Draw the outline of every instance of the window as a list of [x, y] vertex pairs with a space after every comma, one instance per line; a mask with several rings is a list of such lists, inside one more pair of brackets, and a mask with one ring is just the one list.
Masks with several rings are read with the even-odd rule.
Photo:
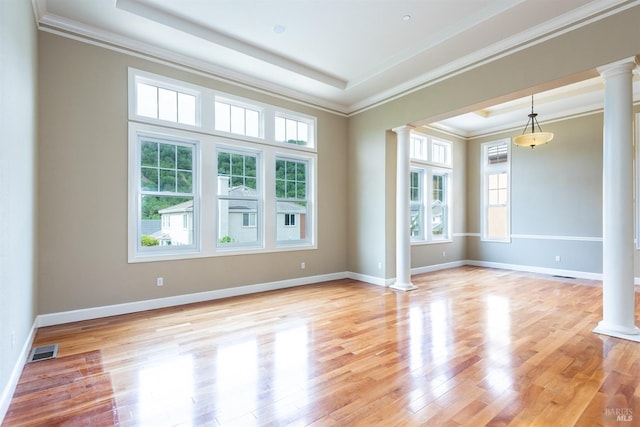
[[284, 225], [287, 226], [293, 227], [296, 225], [295, 216], [297, 214], [291, 214], [287, 213], [284, 217], [285, 222]]
[[261, 197], [259, 190], [258, 174], [259, 160], [258, 155], [246, 153], [228, 151], [221, 148], [217, 155], [218, 203], [218, 245], [222, 247], [248, 245], [259, 245], [261, 234], [256, 226], [250, 227], [245, 225], [245, 215], [247, 215], [247, 225], [251, 215], [258, 217]]
[[431, 211], [431, 228], [432, 238], [435, 240], [448, 238], [448, 217], [449, 219], [447, 202], [448, 197], [447, 184], [449, 173], [437, 172], [432, 173], [432, 188]]
[[129, 68], [129, 219], [128, 224], [129, 262], [140, 262], [246, 253], [274, 252], [316, 247], [315, 231], [316, 227], [316, 118], [291, 111], [287, 111], [265, 104]]
[[256, 213], [243, 213], [243, 227], [256, 227], [256, 217], [257, 219]]
[[446, 166], [451, 165], [451, 142], [438, 140], [426, 135], [412, 135], [410, 141], [410, 153], [412, 160], [412, 167], [410, 179], [410, 230], [412, 242], [425, 242], [448, 241], [450, 237], [450, 229], [449, 188], [451, 176], [451, 169]]
[[[307, 240], [307, 221], [309, 204], [308, 197], [308, 182], [307, 178], [308, 166], [308, 162], [290, 159], [276, 158], [275, 177], [276, 209], [278, 219], [276, 225], [276, 240], [279, 242], [295, 242]], [[297, 216], [300, 221], [295, 221]]]
[[283, 142], [296, 145], [307, 146], [311, 146], [312, 142], [310, 130], [313, 128], [312, 124], [310, 120], [301, 118], [287, 117], [280, 115], [276, 115], [275, 120], [275, 140], [279, 142]]
[[451, 143], [448, 141], [441, 140], [434, 138], [429, 135], [424, 135], [416, 133], [413, 133], [410, 138], [410, 157], [415, 160], [422, 161], [445, 166], [452, 166], [451, 153]]
[[147, 79], [137, 78], [135, 84], [135, 115], [153, 119], [194, 126], [197, 124], [197, 99], [199, 95], [197, 92], [179, 88], [163, 86], [162, 83], [157, 82]]
[[261, 112], [258, 107], [244, 106], [226, 99], [216, 98], [215, 105], [215, 130], [257, 138], [261, 137], [260, 129], [261, 117]]
[[[138, 252], [160, 252], [163, 246], [182, 246], [186, 248], [194, 248], [196, 243], [193, 217], [196, 189], [194, 183], [195, 166], [194, 157], [195, 143], [176, 140], [169, 140], [139, 134], [136, 145], [136, 149], [138, 185], [136, 189], [136, 215], [140, 224], [137, 235]], [[152, 225], [157, 223], [161, 224], [157, 229]]]
[[416, 170], [411, 171], [410, 182], [410, 234], [412, 239], [420, 240], [424, 240], [423, 227], [424, 220], [423, 187], [423, 170]]
[[481, 235], [483, 240], [509, 242], [510, 238], [510, 146], [509, 139], [495, 142], [482, 144], [482, 207], [481, 216], [482, 226]]
[[410, 156], [412, 159], [428, 161], [429, 160], [427, 147], [428, 145], [426, 136], [417, 136], [412, 134], [410, 138]]

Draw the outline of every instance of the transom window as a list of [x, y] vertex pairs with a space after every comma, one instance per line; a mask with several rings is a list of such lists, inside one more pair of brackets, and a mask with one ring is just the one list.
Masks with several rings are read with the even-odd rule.
[[276, 115], [275, 120], [275, 137], [276, 141], [303, 146], [307, 146], [311, 143], [310, 132], [311, 124], [307, 121]]
[[136, 115], [153, 119], [194, 126], [197, 124], [197, 107], [198, 93], [187, 89], [170, 88], [161, 86], [159, 84], [144, 80], [139, 80], [135, 82], [135, 109]]
[[216, 99], [215, 104], [215, 130], [257, 138], [261, 136], [260, 128], [261, 118], [261, 111], [258, 109], [235, 104], [230, 101], [222, 99]]
[[451, 142], [437, 139], [429, 135], [416, 133], [412, 133], [410, 140], [410, 155], [411, 159], [450, 167], [452, 165], [451, 150]]

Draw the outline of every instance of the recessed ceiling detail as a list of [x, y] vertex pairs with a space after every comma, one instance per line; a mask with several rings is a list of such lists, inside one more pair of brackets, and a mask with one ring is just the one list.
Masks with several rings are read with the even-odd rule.
[[[288, 97], [339, 113], [352, 114], [470, 67], [489, 57], [502, 55], [620, 11], [632, 4], [631, 0], [565, 0], [553, 2], [553, 7], [540, 7], [539, 0], [393, 0], [350, 1], [344, 0], [215, 0], [33, 0], [40, 30], [102, 43], [106, 47], [121, 48], [180, 64], [234, 82]], [[489, 120], [497, 116], [494, 111], [483, 107]], [[540, 109], [546, 108], [541, 97]]]

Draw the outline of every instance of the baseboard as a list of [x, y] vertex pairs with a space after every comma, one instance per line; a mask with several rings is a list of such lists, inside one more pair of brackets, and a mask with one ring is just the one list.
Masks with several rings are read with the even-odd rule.
[[351, 272], [347, 273], [349, 279], [357, 280], [368, 283], [374, 285], [386, 287], [390, 286], [393, 282], [394, 279], [388, 279], [357, 273]]
[[343, 279], [350, 276], [343, 272], [291, 279], [223, 289], [156, 299], [82, 309], [56, 313], [44, 314], [37, 316], [36, 323], [37, 327], [42, 327], [125, 314], [180, 305], [207, 301], [274, 290], [282, 289], [327, 281]]
[[452, 262], [442, 263], [429, 266], [419, 267], [411, 269], [411, 273], [412, 275], [432, 272], [450, 268], [460, 267], [468, 264], [466, 261], [454, 261]]
[[594, 280], [602, 280], [602, 274], [600, 273], [585, 272], [581, 271], [540, 267], [524, 265], [491, 262], [470, 260], [466, 260], [463, 264], [467, 265], [484, 267], [518, 271], [560, 276], [580, 278]]
[[2, 424], [10, 405], [14, 393], [25, 364], [30, 352], [37, 328], [37, 323], [34, 321], [28, 336], [24, 343], [20, 353], [14, 365], [14, 367], [8, 380], [0, 395], [0, 424]]

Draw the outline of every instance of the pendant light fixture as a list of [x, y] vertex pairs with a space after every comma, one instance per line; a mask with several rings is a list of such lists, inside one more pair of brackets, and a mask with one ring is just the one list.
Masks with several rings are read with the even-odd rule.
[[[550, 132], [543, 132], [536, 118], [538, 114], [534, 112], [533, 96], [532, 94], [531, 108], [531, 112], [528, 116], [529, 118], [522, 134], [513, 138], [514, 144], [524, 147], [529, 147], [533, 148], [538, 145], [542, 145], [547, 143], [553, 139], [554, 134]], [[531, 133], [525, 133], [529, 127], [529, 123], [531, 123]], [[535, 124], [538, 128], [538, 132], [535, 131]]]

